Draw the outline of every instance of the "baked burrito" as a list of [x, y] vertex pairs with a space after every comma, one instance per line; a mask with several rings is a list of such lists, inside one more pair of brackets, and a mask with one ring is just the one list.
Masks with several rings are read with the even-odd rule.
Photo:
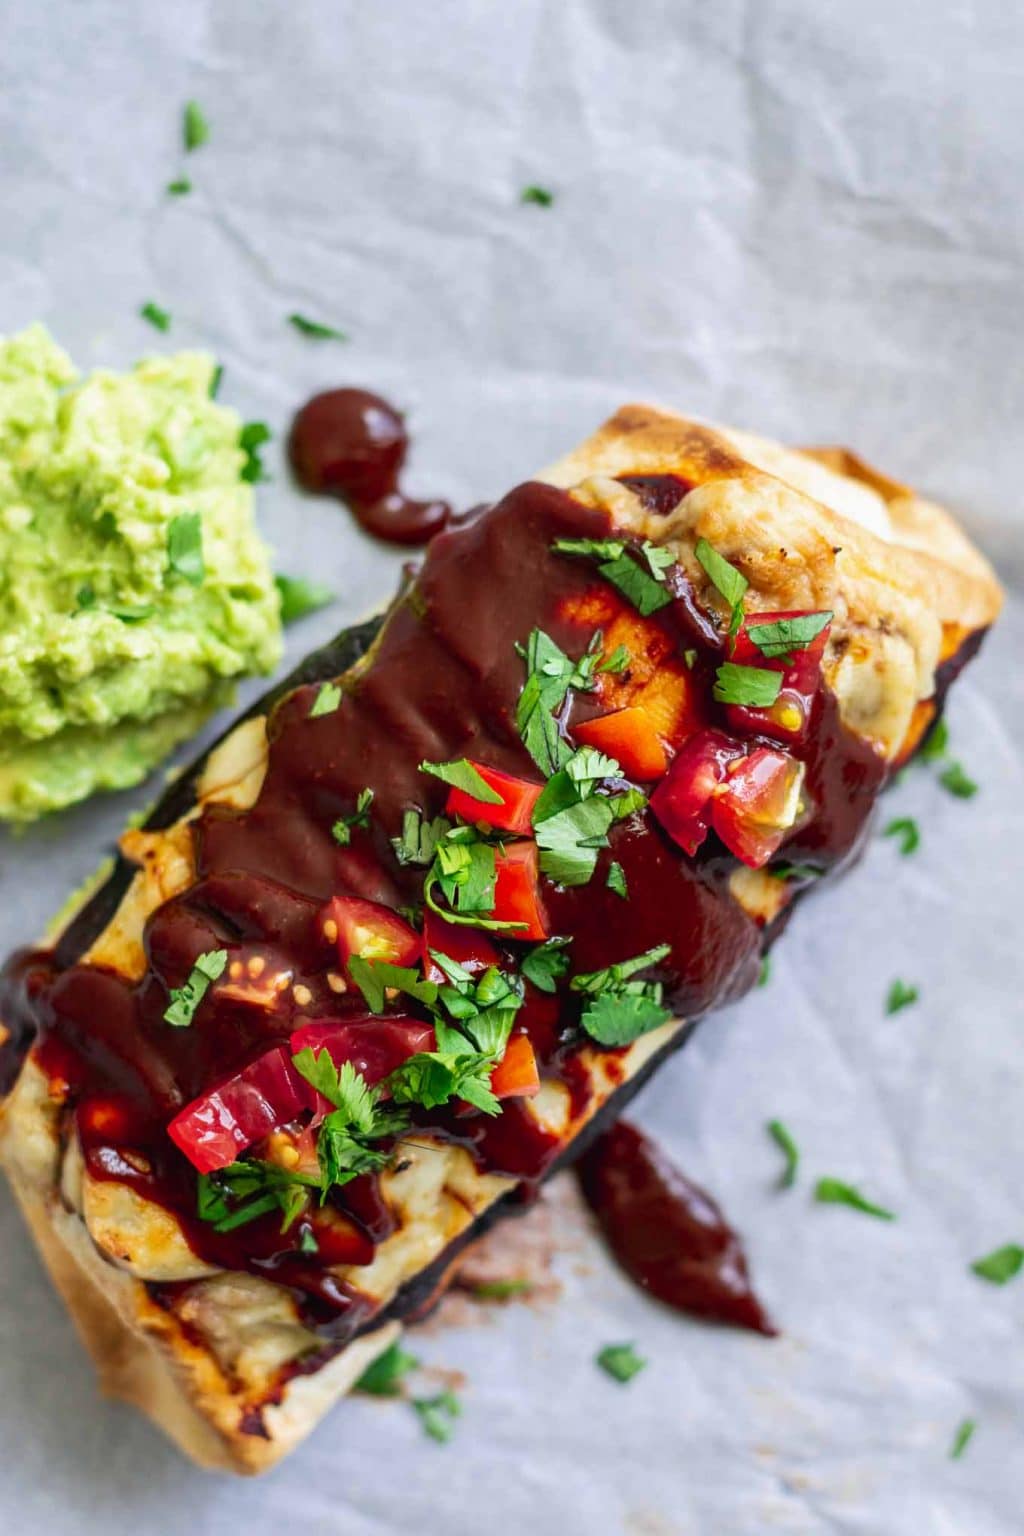
[[138, 1404], [200, 1463], [249, 1473], [266, 1469], [297, 1443], [444, 1286], [469, 1244], [586, 1144], [705, 1012], [745, 993], [799, 896], [856, 856], [885, 780], [919, 748], [1001, 604], [994, 574], [946, 513], [842, 451], [799, 451], [641, 406], [627, 406], [563, 461], [433, 542], [421, 567], [383, 617], [345, 631], [232, 728], [121, 843], [118, 864], [43, 947], [13, 956], [3, 974], [0, 1157], [41, 1252], [110, 1390]]

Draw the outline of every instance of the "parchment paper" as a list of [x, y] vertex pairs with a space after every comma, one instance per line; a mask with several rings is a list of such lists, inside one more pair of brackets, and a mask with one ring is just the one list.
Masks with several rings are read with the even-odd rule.
[[[43, 317], [82, 364], [125, 364], [156, 345], [205, 345], [225, 362], [224, 398], [278, 432], [260, 513], [284, 569], [333, 582], [338, 604], [289, 634], [295, 657], [390, 593], [402, 558], [365, 541], [331, 504], [306, 502], [291, 489], [278, 447], [290, 413], [314, 388], [352, 381], [406, 405], [416, 439], [414, 488], [468, 504], [499, 493], [563, 451], [623, 399], [647, 398], [801, 441], [843, 441], [959, 508], [1013, 582], [1024, 565], [1020, 480], [1024, 19], [1003, 3], [615, 0], [355, 4], [328, 0], [6, 0], [0, 7], [0, 330]], [[704, 1026], [644, 1095], [636, 1112], [715, 1193], [746, 1236], [757, 1283], [785, 1332], [775, 1343], [689, 1324], [644, 1301], [578, 1230], [556, 1262], [564, 1290], [557, 1304], [503, 1307], [478, 1326], [434, 1328], [415, 1344], [424, 1360], [465, 1374], [464, 1413], [450, 1446], [429, 1442], [405, 1405], [343, 1404], [286, 1466], [256, 1485], [194, 1472], [134, 1413], [97, 1399], [92, 1373], [5, 1194], [0, 1195], [0, 1529], [49, 1536], [269, 1536], [283, 1529], [335, 1536], [470, 1536], [528, 1530], [536, 1536], [748, 1536], [840, 1532], [895, 1536], [1008, 1536], [1021, 1529], [1024, 1280], [998, 1291], [968, 1273], [970, 1259], [1024, 1235], [1024, 1059], [1020, 1047], [1020, 879], [1024, 617], [1015, 595], [999, 630], [953, 699], [953, 743], [982, 792], [959, 802], [917, 769], [885, 810], [919, 816], [924, 844], [911, 860], [877, 838], [860, 869], [800, 913], [779, 949], [770, 986]], [[2, 947], [32, 937], [155, 783], [0, 843]], [[892, 1226], [811, 1202], [811, 1181], [824, 1172], [859, 1182], [900, 1217]], [[763, 1129], [781, 1115], [801, 1141], [806, 1173], [792, 1194], [773, 1189], [779, 1160]], [[651, 1364], [624, 1388], [595, 1370], [595, 1351], [627, 1338]], [[193, 96], [209, 115], [212, 140], [184, 162], [179, 110]], [[305, 341], [285, 323], [294, 309], [349, 330], [349, 345]], [[883, 999], [894, 976], [920, 985], [919, 1004], [887, 1019]], [[135, 314], [150, 298], [173, 312], [171, 335], [157, 338]], [[979, 1424], [965, 1457], [947, 1458], [957, 1423]], [[526, 183], [555, 191], [550, 210], [518, 203]], [[184, 170], [195, 191], [175, 201], [162, 188]]]

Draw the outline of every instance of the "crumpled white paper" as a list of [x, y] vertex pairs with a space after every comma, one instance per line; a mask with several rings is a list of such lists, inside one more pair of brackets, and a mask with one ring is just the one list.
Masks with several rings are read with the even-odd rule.
[[[1012, 580], [1024, 569], [1019, 470], [1022, 255], [1020, 106], [1024, 21], [1010, 6], [861, 0], [857, 6], [604, 0], [358, 4], [345, 0], [178, 0], [178, 4], [11, 0], [0, 58], [0, 330], [43, 317], [82, 364], [123, 364], [156, 345], [208, 346], [225, 362], [224, 398], [282, 434], [293, 408], [317, 387], [350, 381], [378, 389], [408, 408], [417, 443], [412, 488], [468, 504], [498, 493], [562, 452], [624, 398], [645, 397], [799, 441], [844, 441], [959, 508]], [[255, 1486], [196, 1472], [126, 1407], [97, 1401], [92, 1373], [5, 1192], [0, 1197], [0, 1528], [73, 1536], [268, 1536], [284, 1528], [351, 1536], [477, 1536], [481, 1529], [563, 1536], [752, 1536], [837, 1532], [893, 1536], [1009, 1536], [1021, 1527], [1024, 1281], [998, 1291], [968, 1273], [970, 1259], [1024, 1235], [1020, 916], [1024, 616], [1016, 599], [952, 704], [953, 747], [982, 787], [975, 801], [955, 801], [921, 768], [893, 793], [883, 815], [918, 815], [923, 847], [909, 860], [880, 838], [842, 885], [807, 903], [780, 944], [770, 986], [704, 1026], [636, 1107], [745, 1233], [757, 1285], [785, 1331], [777, 1343], [690, 1324], [644, 1301], [587, 1240], [559, 1256], [560, 1303], [498, 1309], [479, 1327], [433, 1329], [415, 1343], [424, 1360], [465, 1373], [464, 1413], [449, 1447], [426, 1440], [408, 1407], [360, 1401], [342, 1405], [288, 1464]], [[284, 569], [334, 583], [338, 604], [290, 633], [295, 657], [390, 593], [402, 558], [367, 542], [331, 504], [300, 499], [275, 453], [260, 513]], [[3, 947], [32, 938], [153, 784], [0, 843]], [[811, 1181], [824, 1172], [852, 1180], [900, 1215], [892, 1226], [811, 1202]], [[779, 1160], [763, 1124], [782, 1116], [801, 1142], [806, 1173], [791, 1194], [773, 1188]], [[596, 1350], [633, 1339], [650, 1368], [624, 1388], [595, 1370]], [[192, 96], [206, 109], [213, 138], [184, 164], [179, 109]], [[349, 346], [303, 340], [284, 321], [293, 309], [347, 329]], [[920, 1003], [888, 1019], [883, 998], [895, 976], [920, 985]], [[174, 315], [166, 343], [135, 316], [150, 298]], [[979, 1424], [963, 1460], [947, 1459], [958, 1422]], [[528, 182], [556, 192], [549, 210], [518, 203]], [[186, 170], [192, 196], [167, 199], [164, 184]]]

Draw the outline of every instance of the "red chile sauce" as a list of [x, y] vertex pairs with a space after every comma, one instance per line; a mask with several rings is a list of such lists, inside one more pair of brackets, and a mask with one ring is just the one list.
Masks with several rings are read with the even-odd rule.
[[[516, 648], [539, 625], [573, 658], [585, 651], [594, 626], [567, 615], [567, 600], [606, 590], [589, 562], [554, 555], [555, 537], [604, 537], [610, 520], [545, 484], [526, 483], [473, 523], [439, 533], [413, 586], [399, 599], [366, 665], [350, 681], [335, 712], [309, 718], [318, 683], [285, 694], [268, 719], [269, 763], [261, 792], [250, 810], [208, 807], [194, 824], [197, 882], [154, 912], [144, 928], [146, 972], [135, 986], [101, 967], [75, 962], [89, 940], [77, 924], [71, 953], [26, 952], [12, 959], [0, 980], [0, 1015], [13, 1033], [0, 1068], [0, 1088], [34, 1037], [37, 1060], [66, 1093], [89, 1169], [97, 1178], [121, 1180], [175, 1213], [196, 1253], [220, 1267], [250, 1270], [293, 1288], [309, 1321], [342, 1341], [360, 1329], [368, 1303], [329, 1273], [327, 1258], [300, 1254], [272, 1216], [220, 1235], [196, 1216], [196, 1173], [166, 1135], [168, 1119], [217, 1079], [240, 1068], [307, 1018], [362, 1013], [362, 998], [332, 993], [326, 975], [338, 964], [315, 918], [326, 898], [343, 891], [400, 906], [419, 897], [423, 871], [399, 866], [390, 843], [410, 805], [433, 817], [443, 808], [446, 786], [417, 771], [419, 761], [469, 757], [529, 778], [537, 774], [515, 727], [515, 704], [525, 676]], [[553, 934], [572, 935], [574, 969], [596, 969], [666, 941], [672, 952], [655, 973], [675, 1014], [690, 1019], [745, 992], [756, 979], [764, 934], [731, 897], [727, 882], [737, 863], [712, 834], [695, 859], [683, 855], [645, 810], [616, 825], [588, 886], [545, 892]], [[854, 849], [885, 773], [883, 761], [840, 726], [832, 697], [820, 690], [803, 755], [815, 804], [811, 822], [782, 851], [828, 869]], [[422, 1125], [467, 1148], [482, 1169], [515, 1176], [527, 1195], [565, 1147], [513, 1100], [496, 1119], [449, 1109], [419, 1112]], [[169, 989], [183, 984], [198, 953], [224, 947], [232, 959], [261, 960], [268, 975], [285, 970], [312, 995], [283, 990], [269, 1011], [210, 991], [192, 1028], [172, 1028], [163, 1021]], [[578, 1060], [580, 1002], [563, 984], [555, 998], [528, 989], [521, 1016], [545, 1076], [561, 1078], [579, 1110], [590, 1091]], [[722, 643], [679, 569], [669, 573], [675, 600], [654, 616], [675, 649], [697, 651], [693, 675], [709, 694]], [[349, 1218], [363, 1263], [392, 1224], [375, 1179], [366, 1176], [331, 1192], [330, 1204]], [[374, 789], [372, 823], [340, 847], [330, 831], [366, 785]], [[637, 488], [649, 505], [666, 509], [686, 488], [647, 477]], [[612, 859], [624, 870], [630, 895], [625, 903], [605, 885]], [[390, 474], [400, 466], [405, 435], [391, 435]], [[385, 483], [369, 475], [359, 491], [372, 503]], [[698, 1219], [693, 1197], [689, 1214], [711, 1243], [714, 1221]], [[640, 1207], [656, 1209], [654, 1171]], [[687, 1223], [665, 1214], [682, 1239]]]
[[296, 414], [289, 439], [289, 457], [300, 486], [314, 494], [337, 496], [346, 503], [362, 527], [380, 540], [403, 546], [425, 545], [451, 521], [451, 508], [445, 501], [413, 501], [401, 491], [399, 480], [409, 445], [403, 418], [384, 398], [357, 388], [341, 388], [317, 394]]
[[618, 1263], [639, 1286], [674, 1309], [709, 1320], [771, 1336], [777, 1331], [753, 1292], [741, 1242], [713, 1198], [689, 1180], [652, 1140], [626, 1121], [620, 1121], [590, 1147], [577, 1166], [580, 1186]]

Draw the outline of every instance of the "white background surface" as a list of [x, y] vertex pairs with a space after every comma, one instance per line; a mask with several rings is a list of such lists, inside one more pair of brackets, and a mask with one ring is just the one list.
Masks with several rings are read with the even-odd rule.
[[[1024, 565], [1021, 514], [1024, 18], [1005, 3], [613, 0], [361, 4], [305, 0], [0, 0], [0, 331], [43, 318], [83, 366], [119, 365], [163, 342], [136, 315], [150, 298], [175, 316], [168, 344], [209, 346], [225, 364], [224, 399], [279, 433], [260, 507], [282, 568], [332, 581], [340, 602], [289, 635], [294, 656], [389, 594], [401, 557], [370, 545], [331, 504], [305, 502], [290, 489], [277, 447], [291, 411], [317, 387], [350, 381], [381, 390], [408, 408], [417, 444], [412, 487], [466, 504], [494, 495], [560, 453], [624, 398], [641, 396], [802, 441], [843, 440], [959, 508], [1010, 577]], [[836, 1532], [894, 1536], [1009, 1536], [1021, 1526], [1024, 1281], [997, 1291], [966, 1272], [975, 1256], [1024, 1235], [1024, 1061], [1020, 1048], [1020, 879], [1024, 622], [1017, 606], [953, 700], [953, 742], [983, 790], [970, 804], [950, 799], [921, 768], [891, 799], [922, 820], [923, 849], [908, 862], [880, 839], [845, 884], [804, 907], [779, 949], [770, 988], [710, 1022], [646, 1093], [637, 1112], [715, 1192], [746, 1236], [758, 1285], [786, 1332], [778, 1343], [702, 1328], [646, 1304], [593, 1248], [564, 1262], [564, 1298], [543, 1312], [510, 1306], [485, 1327], [434, 1332], [416, 1346], [426, 1359], [467, 1372], [464, 1416], [448, 1448], [425, 1441], [407, 1407], [343, 1404], [289, 1464], [256, 1485], [195, 1472], [130, 1410], [98, 1401], [90, 1369], [3, 1192], [0, 1196], [0, 1527], [7, 1534], [266, 1536], [283, 1528], [342, 1536], [472, 1536], [528, 1530], [542, 1536], [752, 1536]], [[30, 939], [152, 785], [0, 844], [0, 921], [4, 946]], [[901, 1216], [894, 1226], [810, 1202], [810, 1180], [823, 1172], [855, 1180]], [[778, 1159], [762, 1128], [779, 1114], [802, 1142], [807, 1172], [797, 1192], [774, 1192]], [[595, 1371], [594, 1350], [633, 1337], [652, 1366], [625, 1389]], [[178, 123], [189, 96], [208, 112], [212, 141], [184, 164]], [[295, 308], [349, 330], [349, 346], [304, 341], [284, 321]], [[895, 975], [921, 985], [919, 1006], [886, 1019], [882, 1000]], [[963, 1461], [946, 1458], [956, 1424], [970, 1414], [979, 1430]], [[551, 210], [519, 206], [519, 188], [537, 181], [557, 192]], [[162, 188], [184, 169], [196, 191], [175, 201]]]

